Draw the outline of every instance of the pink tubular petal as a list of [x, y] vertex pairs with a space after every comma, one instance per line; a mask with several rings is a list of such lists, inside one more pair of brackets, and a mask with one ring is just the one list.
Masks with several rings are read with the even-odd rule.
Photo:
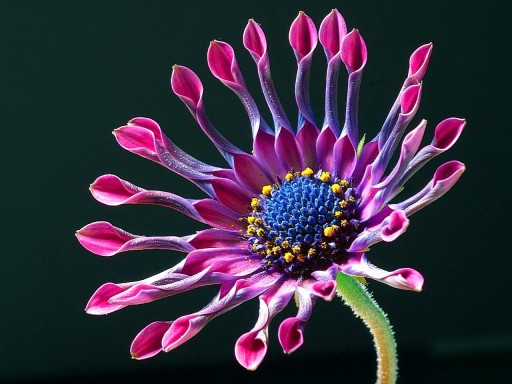
[[203, 329], [206, 324], [213, 318], [213, 315], [197, 315], [193, 314], [193, 315], [184, 316], [174, 321], [169, 328], [164, 334], [161, 341], [163, 351], [168, 352], [176, 348], [189, 340]]
[[381, 269], [373, 265], [367, 261], [366, 257], [363, 253], [358, 261], [353, 261], [345, 265], [340, 266], [341, 270], [346, 274], [365, 277], [373, 279], [399, 289], [408, 290], [419, 292], [422, 290], [424, 279], [422, 275], [414, 269], [408, 268], [402, 268], [389, 272]]
[[208, 65], [213, 75], [220, 80], [227, 83], [244, 85], [241, 82], [241, 76], [234, 52], [231, 46], [224, 42], [213, 40], [210, 44], [207, 54], [207, 59]]
[[76, 236], [81, 245], [89, 251], [101, 256], [111, 256], [117, 253], [120, 248], [127, 242], [138, 237], [116, 227], [109, 223], [104, 221], [98, 221], [87, 225], [76, 232]]
[[224, 248], [213, 248], [196, 250], [189, 253], [180, 272], [191, 276], [198, 273], [208, 268], [212, 274], [213, 272], [226, 274], [232, 276], [244, 276], [252, 273], [262, 267], [259, 263], [251, 258], [252, 254], [250, 250], [244, 249], [226, 247]]
[[186, 67], [177, 65], [174, 65], [171, 80], [171, 86], [174, 93], [191, 109], [195, 111], [200, 100], [201, 100], [203, 92], [203, 86], [198, 76], [193, 71]]
[[251, 331], [241, 336], [237, 341], [235, 347], [235, 355], [238, 362], [245, 368], [251, 371], [256, 370], [263, 360], [266, 354], [268, 348], [265, 332], [261, 331]]
[[444, 120], [438, 124], [435, 130], [434, 139], [431, 145], [443, 151], [447, 150], [452, 147], [454, 143], [458, 140], [466, 124], [466, 120], [452, 117]]
[[113, 133], [119, 145], [124, 149], [143, 157], [158, 163], [160, 162], [157, 155], [157, 150], [155, 146], [155, 138], [153, 133], [148, 129], [141, 127], [128, 125], [115, 129]]
[[401, 110], [401, 114], [405, 115], [414, 114], [417, 110], [419, 106], [420, 99], [421, 93], [421, 84], [416, 84], [418, 85], [413, 85], [407, 88], [403, 93], [400, 99]]
[[289, 354], [295, 351], [303, 344], [304, 340], [303, 333], [305, 322], [295, 317], [285, 319], [279, 326], [278, 335], [279, 341], [285, 353]]
[[332, 129], [325, 129], [320, 132], [317, 140], [316, 145], [317, 154], [319, 166], [322, 169], [333, 171], [335, 170], [334, 161], [333, 149], [337, 139]]
[[423, 45], [416, 49], [411, 56], [409, 61], [409, 65], [408, 78], [416, 82], [420, 82], [422, 79], [427, 69], [431, 55], [433, 46], [432, 42], [427, 44]]
[[276, 153], [275, 146], [275, 136], [267, 132], [259, 131], [257, 132], [257, 133], [253, 143], [253, 151], [254, 155], [259, 161], [272, 175], [280, 175], [285, 174], [286, 170], [278, 157]]
[[316, 28], [311, 18], [301, 11], [291, 25], [289, 33], [289, 41], [294, 51], [298, 61], [300, 61], [305, 56], [311, 53], [315, 48], [318, 40]]
[[243, 36], [243, 43], [245, 47], [251, 54], [255, 61], [258, 61], [265, 53], [267, 49], [267, 45], [265, 36], [260, 26], [252, 19], [250, 19], [244, 31]]
[[402, 211], [394, 211], [388, 218], [385, 226], [380, 230], [381, 236], [383, 241], [388, 242], [394, 241], [398, 237], [405, 232], [409, 224], [409, 220], [407, 219], [406, 214]]
[[362, 37], [357, 29], [353, 29], [350, 33], [346, 35], [342, 42], [341, 51], [341, 58], [343, 62], [346, 66], [349, 73], [361, 70], [365, 66], [367, 59], [367, 50], [366, 45]]
[[342, 42], [347, 33], [347, 29], [345, 21], [340, 13], [334, 8], [323, 20], [320, 26], [319, 33], [319, 39], [326, 53], [328, 61], [340, 51]]
[[172, 324], [171, 322], [156, 321], [147, 326], [138, 333], [131, 344], [130, 351], [132, 358], [139, 360], [150, 358], [162, 351], [162, 338]]
[[90, 191], [95, 199], [107, 205], [113, 206], [122, 204], [138, 193], [145, 191], [145, 190], [119, 178], [116, 175], [108, 174], [98, 177], [90, 186]]
[[189, 244], [197, 249], [210, 248], [219, 248], [230, 247], [243, 248], [244, 244], [246, 247], [247, 241], [243, 238], [239, 232], [228, 231], [217, 229], [208, 229], [197, 232], [197, 233], [186, 238]]
[[104, 315], [116, 311], [125, 307], [125, 305], [117, 304], [113, 304], [109, 302], [110, 298], [120, 293], [124, 292], [126, 288], [130, 286], [130, 284], [120, 285], [112, 283], [106, 283], [99, 287], [94, 293], [88, 302], [86, 306], [86, 313], [94, 315]]

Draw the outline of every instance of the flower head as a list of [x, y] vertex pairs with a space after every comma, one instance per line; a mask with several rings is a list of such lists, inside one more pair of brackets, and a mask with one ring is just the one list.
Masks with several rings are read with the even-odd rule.
[[[423, 278], [415, 269], [407, 268], [385, 271], [368, 262], [367, 253], [376, 243], [393, 241], [406, 231], [411, 215], [440, 197], [456, 183], [465, 168], [459, 161], [449, 161], [437, 168], [432, 179], [422, 190], [403, 200], [398, 195], [405, 183], [432, 158], [449, 149], [457, 140], [466, 124], [462, 118], [448, 118], [437, 125], [431, 143], [420, 148], [426, 125], [425, 119], [407, 133], [407, 128], [418, 110], [422, 89], [422, 81], [431, 55], [432, 44], [423, 45], [411, 54], [407, 76], [395, 102], [379, 133], [367, 142], [358, 129], [358, 97], [361, 78], [367, 59], [366, 45], [358, 29], [348, 32], [344, 19], [335, 9], [322, 22], [318, 32], [313, 21], [302, 11], [292, 23], [288, 37], [298, 65], [295, 86], [295, 96], [299, 112], [298, 125], [294, 128], [287, 117], [273, 84], [265, 34], [255, 21], [249, 20], [243, 35], [243, 42], [256, 64], [261, 87], [273, 119], [271, 124], [264, 121], [245, 83], [233, 49], [226, 42], [212, 41], [206, 56], [211, 73], [239, 97], [248, 114], [253, 140], [253, 153], [246, 153], [227, 140], [214, 126], [208, 117], [203, 102], [203, 86], [197, 75], [187, 67], [174, 65], [171, 79], [172, 90], [185, 104], [198, 124], [226, 160], [226, 168], [205, 164], [177, 147], [152, 119], [138, 117], [114, 131], [116, 140], [125, 149], [160, 164], [196, 184], [207, 195], [202, 199], [189, 199], [167, 192], [143, 189], [112, 174], [100, 176], [91, 186], [92, 196], [102, 203], [113, 206], [128, 204], [156, 204], [176, 210], [206, 225], [205, 229], [188, 236], [138, 236], [120, 229], [107, 222], [94, 222], [77, 231], [78, 240], [88, 250], [104, 257], [132, 250], [161, 249], [182, 252], [187, 255], [177, 265], [156, 275], [136, 282], [103, 284], [91, 297], [86, 309], [89, 314], [107, 314], [127, 306], [146, 303], [208, 285], [219, 285], [218, 293], [206, 307], [171, 321], [158, 321], [150, 324], [137, 335], [130, 349], [134, 358], [141, 359], [174, 349], [194, 336], [213, 318], [253, 298], [259, 297], [260, 311], [255, 326], [237, 340], [235, 350], [236, 358], [246, 369], [256, 369], [267, 352], [269, 323], [295, 295], [298, 308], [296, 316], [284, 319], [279, 327], [278, 339], [286, 354], [294, 351], [303, 343], [304, 329], [317, 299], [331, 300], [336, 292], [336, 274], [343, 273], [356, 277], [373, 279], [397, 288], [415, 291], [422, 290]], [[313, 53], [320, 41], [327, 60], [324, 120], [320, 126], [317, 122], [310, 104], [309, 76]], [[337, 91], [339, 71], [344, 66], [348, 75], [347, 98], [344, 120], [338, 117]]]

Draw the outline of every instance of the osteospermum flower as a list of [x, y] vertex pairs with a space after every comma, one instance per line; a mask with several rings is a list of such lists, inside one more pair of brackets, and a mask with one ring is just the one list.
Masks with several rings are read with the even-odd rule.
[[[361, 78], [367, 59], [366, 45], [358, 30], [347, 31], [345, 21], [336, 9], [322, 20], [318, 33], [312, 20], [302, 11], [290, 26], [289, 38], [298, 66], [295, 84], [295, 96], [299, 113], [298, 126], [292, 126], [280, 102], [272, 81], [266, 38], [261, 27], [253, 19], [248, 22], [243, 35], [243, 44], [255, 61], [263, 93], [273, 118], [272, 125], [264, 121], [245, 83], [232, 47], [224, 42], [212, 40], [206, 56], [211, 73], [239, 97], [248, 114], [253, 137], [253, 152], [246, 153], [224, 138], [208, 118], [203, 102], [203, 85], [192, 69], [177, 65], [172, 68], [171, 87], [227, 162], [226, 168], [205, 164], [177, 147], [153, 119], [138, 117], [114, 131], [117, 142], [127, 150], [158, 163], [196, 184], [207, 195], [202, 199], [188, 199], [171, 193], [144, 189], [111, 174], [100, 176], [91, 186], [92, 196], [102, 203], [113, 206], [128, 204], [155, 204], [174, 209], [209, 227], [189, 236], [141, 236], [132, 234], [103, 221], [91, 223], [77, 232], [78, 241], [88, 250], [104, 257], [132, 250], [159, 249], [183, 252], [187, 255], [177, 265], [156, 275], [135, 282], [103, 284], [93, 295], [85, 310], [91, 314], [108, 314], [130, 305], [143, 304], [208, 285], [219, 284], [218, 293], [205, 308], [171, 321], [156, 321], [144, 328], [135, 338], [131, 347], [133, 358], [144, 359], [163, 351], [171, 351], [193, 337], [212, 319], [257, 296], [260, 303], [259, 316], [253, 328], [236, 341], [235, 353], [240, 365], [255, 370], [267, 352], [269, 323], [295, 296], [299, 312], [280, 323], [277, 337], [285, 353], [291, 353], [301, 346], [305, 327], [317, 299], [332, 300], [336, 292], [336, 276], [340, 273], [359, 278], [369, 278], [400, 289], [421, 291], [423, 276], [411, 267], [385, 271], [370, 263], [366, 254], [376, 243], [393, 241], [406, 231], [410, 216], [447, 192], [458, 180], [465, 168], [459, 161], [449, 161], [438, 167], [429, 183], [410, 197], [401, 199], [399, 193], [406, 182], [431, 159], [449, 149], [459, 137], [465, 124], [464, 119], [448, 118], [437, 125], [430, 143], [420, 148], [426, 127], [425, 119], [406, 133], [420, 103], [423, 79], [433, 46], [426, 43], [411, 54], [407, 76], [379, 134], [365, 142], [358, 129], [358, 97]], [[321, 125], [316, 122], [310, 103], [308, 82], [313, 52], [319, 40], [327, 60], [324, 120]], [[337, 86], [340, 67], [345, 67], [348, 73], [347, 99], [343, 123], [338, 117]]]

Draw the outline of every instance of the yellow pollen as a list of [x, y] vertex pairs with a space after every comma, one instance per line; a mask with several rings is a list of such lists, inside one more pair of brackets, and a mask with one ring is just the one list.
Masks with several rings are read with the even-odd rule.
[[272, 249], [272, 253], [275, 254], [277, 254], [280, 250], [281, 248], [278, 246], [274, 246]]
[[335, 236], [336, 232], [336, 230], [337, 226], [329, 226], [325, 228], [324, 228], [323, 232], [326, 237], [331, 237]]
[[260, 218], [255, 218], [254, 223], [254, 225], [259, 226], [261, 226], [263, 224], [263, 220]]
[[311, 247], [308, 251], [308, 254], [312, 256], [315, 256], [317, 252], [316, 249], [312, 248]]
[[294, 254], [299, 254], [301, 249], [300, 246], [296, 245], [292, 247], [292, 250]]
[[254, 236], [256, 234], [256, 230], [253, 226], [249, 226], [247, 229], [246, 233], [249, 235]]
[[324, 250], [327, 250], [329, 247], [327, 243], [326, 242], [322, 242], [320, 245], [320, 248]]
[[347, 187], [348, 189], [349, 183], [348, 181], [343, 179], [344, 180], [340, 180], [339, 183], [341, 187], [346, 189]]
[[260, 199], [256, 198], [252, 198], [251, 203], [251, 208], [254, 210], [256, 210], [260, 208], [259, 203], [260, 203]]
[[307, 177], [311, 177], [314, 173], [314, 172], [311, 168], [307, 167], [301, 172], [301, 175]]
[[288, 241], [286, 240], [281, 243], [282, 248], [286, 249], [290, 247], [288, 246], [290, 246]]
[[266, 251], [267, 255], [271, 255], [272, 254], [272, 250], [271, 249], [267, 249]]
[[343, 227], [347, 227], [349, 223], [347, 220], [341, 220], [340, 224], [342, 228]]
[[333, 184], [331, 187], [332, 190], [334, 194], [340, 194], [342, 191], [342, 189], [340, 185], [338, 184]]
[[351, 195], [348, 199], [350, 203], [355, 203], [356, 199], [352, 196]]
[[257, 235], [261, 237], [263, 237], [265, 234], [265, 230], [262, 228], [258, 228], [256, 232]]
[[341, 209], [346, 209], [348, 205], [346, 201], [345, 200], [341, 200], [343, 201], [339, 202], [339, 205]]
[[267, 196], [270, 196], [272, 191], [272, 186], [270, 185], [266, 185], [262, 187], [262, 193]]
[[285, 253], [284, 257], [285, 261], [289, 263], [290, 262], [292, 261], [294, 257], [292, 253], [288, 252], [286, 253]]
[[290, 172], [289, 172], [285, 175], [285, 179], [290, 182], [291, 181], [294, 179], [294, 175]]
[[343, 212], [339, 211], [335, 211], [334, 214], [334, 215], [337, 219], [341, 219], [339, 218], [343, 217]]
[[331, 179], [331, 174], [329, 172], [325, 172], [325, 171], [321, 173], [320, 177], [319, 177], [321, 181], [325, 182], [329, 182]]
[[247, 220], [249, 224], [253, 224], [255, 223], [255, 219], [257, 219], [253, 216], [249, 216], [248, 218], [247, 216]]

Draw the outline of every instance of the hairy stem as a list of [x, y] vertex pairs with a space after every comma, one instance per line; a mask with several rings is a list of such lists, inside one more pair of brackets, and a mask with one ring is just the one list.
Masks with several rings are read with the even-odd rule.
[[397, 375], [397, 361], [396, 344], [391, 325], [386, 315], [378, 305], [367, 290], [365, 286], [352, 277], [343, 273], [339, 273], [336, 279], [337, 283], [337, 293], [343, 300], [345, 304], [351, 307], [356, 316], [361, 318], [372, 334], [377, 354], [377, 384], [392, 384], [396, 383]]

